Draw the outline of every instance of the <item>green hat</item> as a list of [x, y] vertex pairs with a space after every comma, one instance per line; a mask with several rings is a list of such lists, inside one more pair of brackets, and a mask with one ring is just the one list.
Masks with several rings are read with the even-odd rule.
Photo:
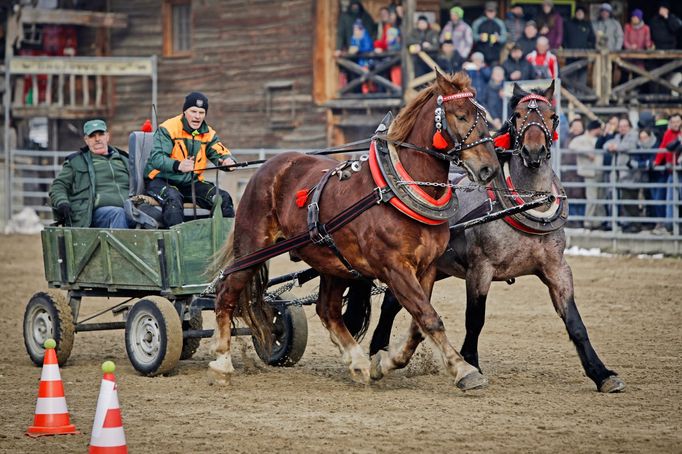
[[450, 13], [453, 14], [451, 13], [457, 14], [457, 16], [461, 19], [463, 19], [464, 13], [463, 9], [462, 8], [458, 6], [455, 6], [450, 9]]
[[89, 121], [84, 124], [83, 128], [84, 134], [89, 136], [95, 132], [99, 131], [106, 132], [107, 130], [107, 125], [103, 120], [99, 119], [95, 119]]

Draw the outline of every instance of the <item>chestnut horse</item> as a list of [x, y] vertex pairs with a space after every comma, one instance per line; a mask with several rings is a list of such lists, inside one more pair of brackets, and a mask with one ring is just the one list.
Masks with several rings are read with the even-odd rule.
[[[566, 242], [563, 227], [541, 234], [524, 232], [501, 219], [493, 222], [479, 225], [451, 237], [446, 253], [437, 260], [438, 278], [453, 276], [466, 280], [467, 303], [465, 316], [466, 334], [461, 353], [467, 362], [479, 368], [478, 339], [484, 324], [487, 295], [492, 281], [512, 281], [516, 276], [537, 275], [547, 287], [554, 307], [564, 323], [570, 339], [576, 348], [585, 372], [601, 392], [618, 392], [626, 386], [616, 373], [606, 368], [592, 346], [575, 302], [572, 272], [563, 255]], [[554, 83], [546, 90], [527, 93], [515, 85], [511, 106], [513, 114], [506, 126], [510, 135], [509, 146], [514, 150], [505, 165], [514, 186], [529, 192], [551, 193], [553, 177], [549, 156], [557, 116], [548, 102], [542, 101], [552, 99]], [[400, 306], [391, 294], [387, 293], [381, 308], [381, 316], [370, 345], [370, 354], [374, 355], [388, 347], [391, 328]], [[460, 196], [460, 209], [450, 223], [455, 224], [459, 218], [485, 201], [487, 196], [482, 192], [463, 192]], [[353, 297], [345, 314], [350, 326], [356, 326], [351, 321], [365, 315], [356, 308]]]
[[[440, 318], [430, 303], [431, 291], [436, 275], [435, 261], [445, 250], [449, 236], [447, 222], [436, 225], [428, 225], [413, 220], [387, 204], [379, 202], [332, 235], [337, 248], [353, 268], [368, 279], [380, 279], [390, 287], [400, 303], [414, 317], [407, 340], [399, 351], [377, 367], [385, 372], [404, 366], [425, 334], [431, 338], [441, 351], [446, 365], [461, 390], [484, 386], [487, 380], [450, 345]], [[484, 184], [491, 180], [500, 168], [486, 124], [472, 96], [471, 80], [463, 73], [452, 76], [437, 75], [436, 81], [407, 105], [389, 128], [388, 140], [395, 145], [404, 168], [414, 180], [440, 183], [442, 186], [427, 186], [423, 190], [436, 200], [445, 194], [450, 161], [435, 158], [431, 145], [437, 127], [452, 158], [459, 158], [475, 183]], [[302, 188], [314, 188], [326, 172], [340, 164], [335, 159], [292, 152], [287, 152], [270, 159], [258, 169], [246, 187], [236, 215], [233, 234], [223, 248], [223, 265], [307, 230], [306, 212], [297, 206], [295, 200]], [[233, 317], [239, 316], [248, 324], [260, 345], [271, 345], [272, 310], [262, 297], [268, 269], [263, 264], [230, 273], [218, 283], [216, 295], [216, 360], [209, 364], [210, 371], [227, 375], [234, 371], [230, 354], [230, 330]], [[369, 383], [371, 365], [367, 355], [349, 332], [342, 319], [342, 295], [354, 279], [349, 270], [329, 248], [309, 243], [295, 250], [295, 254], [319, 272], [321, 276], [317, 313], [334, 343], [338, 346], [354, 380]], [[325, 222], [377, 188], [367, 164], [347, 180], [329, 179], [319, 204], [321, 222]]]

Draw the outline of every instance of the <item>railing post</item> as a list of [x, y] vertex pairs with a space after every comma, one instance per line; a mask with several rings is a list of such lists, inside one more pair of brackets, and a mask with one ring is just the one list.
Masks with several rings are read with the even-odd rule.
[[611, 154], [610, 188], [612, 192], [611, 197], [611, 218], [612, 228], [611, 228], [613, 240], [613, 247], [615, 253], [617, 249], [618, 221], [618, 207], [617, 203], [618, 199], [617, 188], [616, 154], [606, 151], [606, 152]]
[[680, 188], [678, 172], [679, 167], [676, 161], [673, 162], [672, 177], [672, 209], [673, 235], [677, 237], [680, 233], [680, 227], [679, 208], [678, 204], [680, 200], [679, 195]]

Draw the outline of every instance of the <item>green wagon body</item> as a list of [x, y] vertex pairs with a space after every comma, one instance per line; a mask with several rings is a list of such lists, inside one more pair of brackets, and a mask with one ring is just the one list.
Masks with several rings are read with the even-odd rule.
[[221, 248], [232, 228], [233, 220], [216, 216], [212, 218], [194, 220], [173, 227], [167, 230], [138, 230], [48, 227], [42, 233], [45, 276], [50, 286], [67, 290], [103, 290], [114, 296], [141, 292], [180, 296], [197, 294], [203, 291], [212, 277], [205, 272], [215, 253]]

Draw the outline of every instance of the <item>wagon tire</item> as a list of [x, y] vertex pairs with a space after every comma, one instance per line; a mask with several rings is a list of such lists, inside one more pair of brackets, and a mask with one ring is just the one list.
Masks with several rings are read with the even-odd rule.
[[134, 304], [127, 315], [125, 331], [125, 340], [128, 357], [134, 368], [143, 375], [151, 376], [167, 374], [174, 370], [180, 358], [183, 345], [183, 337], [181, 320], [173, 304], [165, 298], [158, 296], [146, 296]]
[[[195, 354], [199, 347], [201, 342], [201, 338], [184, 338], [183, 342], [180, 360], [186, 360], [191, 358]], [[182, 327], [183, 331], [190, 330], [201, 330], [203, 327], [203, 319], [201, 311], [196, 311], [196, 313], [188, 320], [182, 322]]]
[[42, 367], [45, 349], [43, 345], [46, 340], [51, 338], [56, 341], [56, 352], [59, 365], [63, 366], [69, 358], [73, 347], [75, 332], [75, 325], [71, 308], [63, 294], [57, 291], [36, 292], [29, 301], [25, 311], [23, 322], [23, 334], [25, 347], [30, 358], [35, 365]]
[[[287, 367], [293, 366], [300, 360], [304, 353], [307, 345], [308, 332], [307, 319], [303, 307], [294, 305], [287, 306], [274, 306], [275, 314], [275, 318], [274, 322], [275, 328], [275, 341], [269, 356], [263, 347], [261, 347], [257, 340], [253, 337], [253, 344], [256, 352], [261, 360], [265, 363], [272, 366]], [[287, 301], [295, 299], [295, 295], [288, 293], [284, 293], [276, 299]]]

